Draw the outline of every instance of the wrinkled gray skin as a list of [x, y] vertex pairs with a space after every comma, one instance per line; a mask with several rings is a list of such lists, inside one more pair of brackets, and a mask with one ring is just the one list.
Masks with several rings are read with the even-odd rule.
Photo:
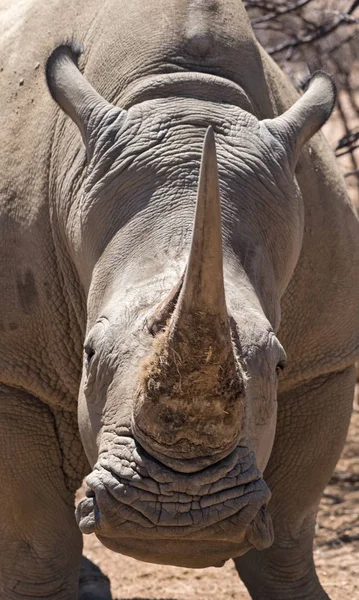
[[[0, 156], [0, 278], [1, 478], [0, 595], [3, 600], [42, 598], [61, 600], [109, 599], [107, 583], [84, 562], [78, 591], [82, 533], [95, 532], [107, 547], [143, 560], [196, 567], [222, 564], [232, 556], [253, 600], [322, 600], [327, 597], [314, 573], [312, 544], [318, 500], [343, 447], [350, 415], [354, 381], [353, 363], [358, 357], [359, 227], [331, 153], [320, 133], [307, 142], [328, 118], [335, 100], [332, 85], [324, 76], [316, 77], [303, 99], [281, 117], [298, 99], [291, 85], [255, 41], [240, 0], [110, 0], [99, 8], [96, 0], [15, 3], [1, 0], [3, 37], [0, 44], [2, 114]], [[57, 50], [48, 63], [48, 90], [44, 74], [46, 60], [54, 46], [72, 34], [86, 46], [77, 70], [76, 48]], [[87, 473], [88, 491], [74, 518], [73, 495]]]

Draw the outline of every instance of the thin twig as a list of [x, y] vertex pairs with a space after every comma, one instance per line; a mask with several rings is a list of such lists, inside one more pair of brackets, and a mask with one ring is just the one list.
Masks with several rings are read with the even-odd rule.
[[277, 17], [289, 14], [296, 11], [312, 2], [314, 0], [299, 0], [296, 2], [290, 3], [289, 5], [285, 5], [282, 7], [275, 7], [272, 11], [265, 15], [260, 16], [253, 19], [251, 21], [252, 26], [256, 26], [257, 24], [267, 22], [277, 18]]
[[348, 154], [352, 154], [354, 151], [355, 150], [359, 149], [359, 145], [352, 147], [343, 152], [342, 152], [339, 154], [336, 153], [336, 157], [339, 158], [343, 156]]
[[342, 49], [343, 45], [349, 45], [355, 38], [359, 36], [358, 30], [354, 32], [354, 33], [347, 37], [341, 40], [335, 45], [333, 46], [328, 50], [326, 52], [327, 55], [330, 55], [334, 53], [340, 49]]
[[349, 131], [349, 133], [348, 133], [339, 140], [335, 148], [335, 152], [336, 152], [353, 144], [359, 139], [359, 131], [355, 132]]
[[[284, 51], [284, 50], [297, 48], [301, 46], [309, 44], [329, 35], [343, 25], [349, 25], [348, 20], [338, 16], [331, 25], [322, 25], [317, 28], [315, 32], [302, 37], [298, 37], [294, 39], [287, 41], [270, 48], [267, 48], [267, 52], [272, 55], [274, 55]], [[359, 0], [354, 0], [354, 1], [346, 13], [346, 16], [352, 14], [355, 9], [359, 6]]]

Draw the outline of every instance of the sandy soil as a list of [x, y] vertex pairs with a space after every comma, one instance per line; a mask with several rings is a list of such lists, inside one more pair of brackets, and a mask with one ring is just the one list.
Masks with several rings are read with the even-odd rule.
[[[315, 559], [320, 579], [332, 600], [359, 600], [359, 392], [354, 405], [352, 421], [343, 453], [332, 478], [324, 493], [319, 513], [315, 546]], [[208, 600], [212, 598], [218, 600], [248, 600], [249, 596], [239, 579], [231, 561], [219, 569], [213, 568], [198, 570], [153, 565], [117, 555], [105, 549], [92, 534], [85, 537], [85, 554], [98, 565], [110, 578], [114, 597], [118, 600]]]

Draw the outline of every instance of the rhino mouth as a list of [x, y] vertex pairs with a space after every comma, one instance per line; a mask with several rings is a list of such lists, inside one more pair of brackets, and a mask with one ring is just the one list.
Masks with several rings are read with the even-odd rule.
[[[196, 567], [219, 565], [229, 558], [241, 555], [252, 547], [263, 549], [271, 545], [273, 540], [271, 520], [266, 508], [271, 495], [255, 464], [255, 457], [246, 446], [239, 446], [224, 459], [195, 473], [186, 474], [174, 471], [150, 456], [131, 438], [123, 438], [116, 448], [101, 455], [93, 471], [87, 478], [88, 491], [77, 508], [77, 521], [83, 534], [95, 533], [104, 544], [117, 552], [150, 562]], [[198, 552], [203, 545], [205, 552]]]

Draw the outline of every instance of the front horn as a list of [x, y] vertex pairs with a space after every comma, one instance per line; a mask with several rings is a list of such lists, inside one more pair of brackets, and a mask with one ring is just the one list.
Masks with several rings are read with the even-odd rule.
[[152, 353], [143, 368], [140, 391], [135, 403], [133, 415], [133, 433], [146, 450], [163, 462], [179, 470], [187, 471], [196, 470], [223, 458], [237, 445], [242, 430], [243, 420], [244, 375], [234, 353], [225, 299], [222, 246], [221, 211], [217, 162], [214, 135], [211, 126], [206, 133], [201, 163], [194, 225], [188, 262], [182, 287], [172, 315], [164, 331], [156, 336]]
[[183, 286], [180, 294], [172, 324], [173, 333], [179, 333], [186, 324], [190, 315], [202, 315], [211, 321], [210, 329], [216, 329], [216, 335], [220, 334], [227, 342], [231, 339], [225, 298], [223, 270], [221, 211], [217, 160], [214, 135], [212, 127], [208, 127], [205, 138], [200, 170], [194, 226], [188, 263], [186, 269]]

